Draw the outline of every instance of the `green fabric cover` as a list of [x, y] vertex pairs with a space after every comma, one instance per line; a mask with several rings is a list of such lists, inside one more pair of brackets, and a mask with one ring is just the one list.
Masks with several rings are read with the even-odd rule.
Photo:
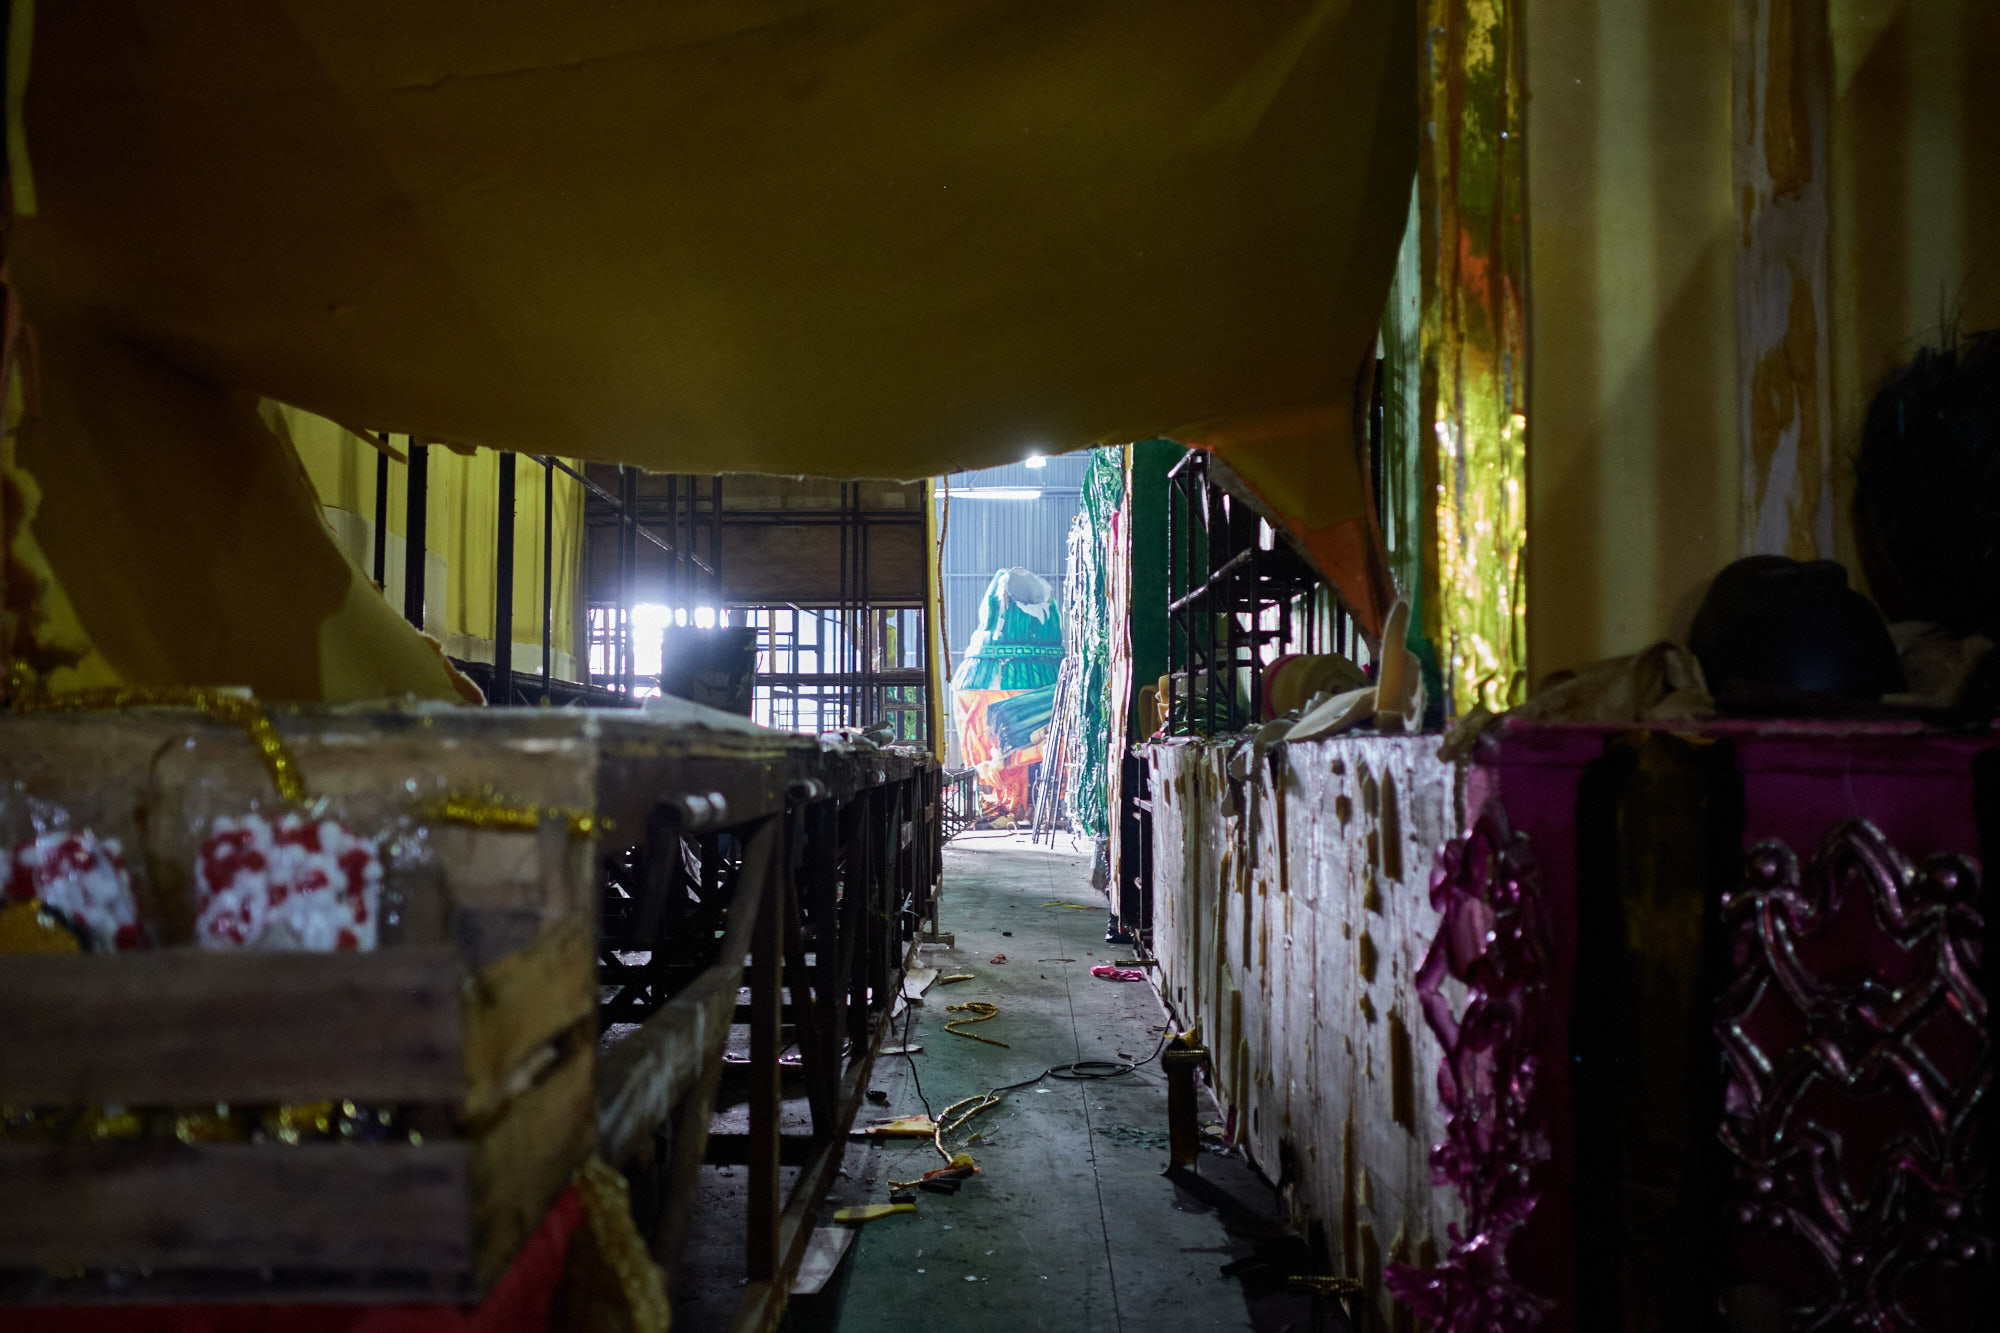
[[1097, 449], [1082, 484], [1079, 511], [1071, 529], [1066, 597], [1066, 637], [1072, 662], [1061, 707], [1067, 714], [1071, 757], [1063, 775], [1062, 798], [1074, 831], [1095, 837], [1108, 835], [1108, 776], [1112, 753], [1108, 691], [1112, 640], [1109, 575], [1115, 520], [1125, 493], [1123, 450]]
[[983, 599], [980, 623], [952, 677], [954, 690], [1029, 690], [1055, 685], [1065, 651], [1060, 614], [1054, 604], [1052, 589], [1045, 579], [1019, 567], [996, 571]]

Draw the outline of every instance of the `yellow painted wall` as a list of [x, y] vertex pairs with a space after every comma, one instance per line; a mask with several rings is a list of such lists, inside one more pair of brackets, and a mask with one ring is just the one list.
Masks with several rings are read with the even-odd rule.
[[[1739, 514], [1750, 479], [1742, 461], [1734, 276], [1738, 214], [1731, 165], [1732, 0], [1527, 0], [1526, 52], [1530, 254], [1529, 653], [1533, 678], [1682, 632], [1712, 573], [1746, 550]], [[1985, 66], [2000, 47], [2000, 5], [1980, 0], [1827, 0], [1832, 67], [1829, 272], [1836, 555], [1855, 568], [1848, 508], [1860, 421], [1880, 377], [1950, 325], [1972, 330], [2000, 324], [2000, 80]]]
[[[491, 661], [497, 546], [499, 454], [488, 449], [465, 454], [434, 446], [428, 454], [426, 628], [455, 655]], [[298, 409], [267, 402], [264, 417], [290, 439], [345, 552], [372, 579], [372, 523], [375, 512], [376, 448], [337, 424]], [[544, 472], [539, 463], [517, 458], [513, 635], [518, 669], [540, 670]], [[557, 471], [554, 523], [554, 648], [559, 676], [575, 677], [563, 667], [575, 660], [576, 600], [580, 596], [584, 494], [579, 482]], [[407, 528], [407, 465], [391, 460], [387, 527], [391, 535], [386, 595], [400, 611], [402, 603], [402, 544]], [[407, 436], [391, 440], [399, 452], [407, 452]]]
[[1854, 456], [1867, 403], [1883, 375], [1952, 324], [1969, 331], [2000, 326], [2000, 79], [1993, 66], [2000, 49], [2000, 5], [1989, 0], [1830, 0], [1829, 21], [1833, 63], [1832, 208], [1831, 242], [1836, 483], [1841, 507], [1836, 533], [1842, 559], [1854, 567], [1851, 533], [1846, 522]]
[[1530, 247], [1528, 591], [1530, 676], [1637, 649], [1684, 623], [1708, 578], [1738, 553], [1739, 429], [1737, 425], [1730, 134], [1731, 50], [1729, 0], [1529, 0], [1525, 24]]

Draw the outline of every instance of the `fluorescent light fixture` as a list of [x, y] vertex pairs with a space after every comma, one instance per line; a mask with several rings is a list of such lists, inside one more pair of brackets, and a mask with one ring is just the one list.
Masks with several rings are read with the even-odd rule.
[[1039, 487], [1006, 487], [1002, 486], [961, 490], [955, 489], [950, 492], [950, 500], [955, 501], [974, 499], [1015, 500], [1030, 500], [1040, 498], [1045, 492]]
[[1025, 462], [1025, 466], [1031, 469], [1039, 469], [1045, 467], [1047, 459], [1044, 455], [1037, 453], [1028, 456]]

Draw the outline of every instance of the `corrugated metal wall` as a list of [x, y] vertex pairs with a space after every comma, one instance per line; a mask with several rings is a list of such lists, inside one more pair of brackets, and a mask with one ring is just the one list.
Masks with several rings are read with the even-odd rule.
[[[938, 482], [940, 496], [948, 482], [951, 495], [941, 566], [945, 596], [945, 628], [953, 668], [961, 658], [978, 623], [981, 600], [993, 573], [1000, 568], [1023, 566], [1052, 582], [1060, 605], [1068, 529], [1078, 508], [1080, 484], [1089, 462], [1089, 451], [1048, 458], [1041, 469], [1015, 464], [953, 475]], [[1000, 489], [1014, 491], [1029, 488], [1043, 492], [1038, 498], [982, 498], [979, 492]]]

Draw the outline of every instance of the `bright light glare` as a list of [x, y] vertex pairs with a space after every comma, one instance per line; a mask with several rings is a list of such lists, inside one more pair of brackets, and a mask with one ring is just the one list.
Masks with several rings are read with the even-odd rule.
[[1045, 456], [1038, 453], [1029, 455], [1025, 462], [1025, 466], [1031, 469], [1039, 469], [1045, 467], [1047, 461]]
[[661, 604], [639, 603], [632, 610], [634, 673], [641, 676], [656, 675], [661, 671], [662, 638], [664, 629], [670, 625], [686, 626], [691, 623], [698, 628], [714, 628], [719, 622], [718, 608], [711, 606], [683, 607], [675, 608]]
[[674, 609], [660, 604], [640, 603], [632, 608], [633, 667], [635, 674], [640, 676], [657, 675], [661, 668], [662, 632], [673, 621]]
[[950, 497], [953, 502], [972, 499], [1018, 500], [1030, 500], [1039, 498], [1045, 493], [1038, 487], [986, 487], [974, 489], [950, 491]]

